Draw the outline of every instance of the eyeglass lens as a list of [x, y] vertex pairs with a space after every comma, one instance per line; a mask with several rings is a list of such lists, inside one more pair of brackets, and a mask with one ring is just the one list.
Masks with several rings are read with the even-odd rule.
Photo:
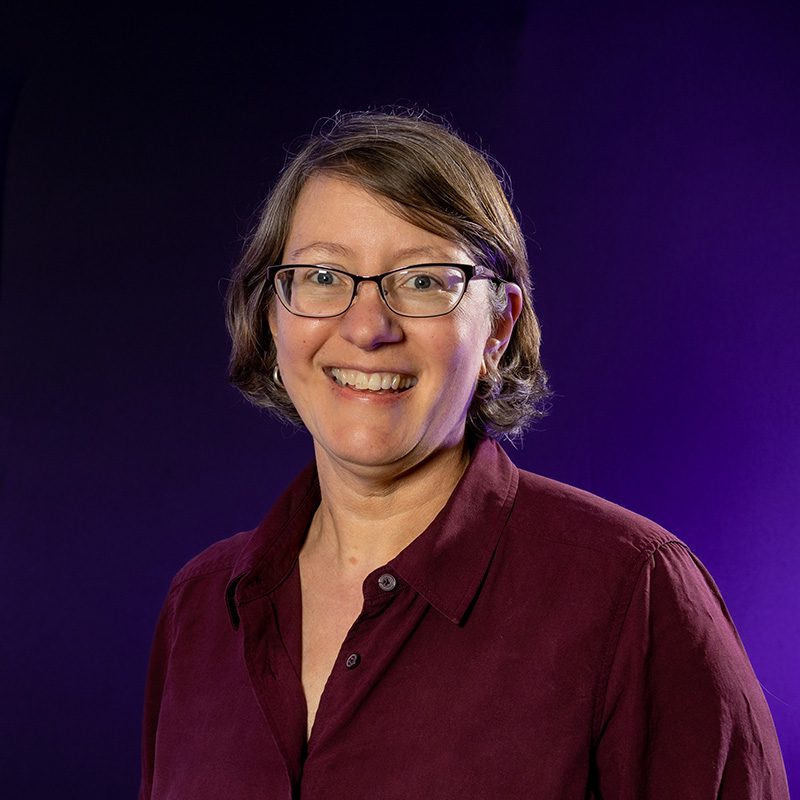
[[[465, 272], [453, 265], [425, 265], [410, 267], [391, 272], [381, 279], [382, 294], [390, 309], [401, 315], [422, 317], [446, 314], [456, 306], [464, 293], [466, 282]], [[275, 288], [282, 302], [293, 312], [300, 315], [318, 317], [335, 316], [347, 310], [353, 297], [354, 278], [347, 273], [320, 266], [303, 266], [285, 267], [278, 271], [275, 278]]]

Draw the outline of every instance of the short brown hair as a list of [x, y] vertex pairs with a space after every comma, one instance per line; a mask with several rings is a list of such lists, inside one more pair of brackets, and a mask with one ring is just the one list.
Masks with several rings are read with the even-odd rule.
[[[285, 389], [273, 377], [277, 351], [268, 324], [268, 311], [275, 293], [266, 283], [266, 268], [280, 262], [299, 192], [312, 174], [323, 172], [344, 178], [389, 201], [398, 215], [421, 228], [458, 243], [478, 262], [522, 288], [523, 306], [507, 348], [497, 367], [480, 379], [468, 415], [468, 433], [497, 438], [518, 436], [534, 418], [544, 415], [544, 402], [549, 396], [546, 374], [540, 360], [540, 327], [531, 302], [531, 286], [525, 240], [504, 189], [507, 181], [501, 167], [460, 138], [449, 125], [424, 113], [394, 111], [339, 114], [323, 122], [285, 166], [263, 206], [257, 224], [234, 271], [226, 297], [227, 323], [232, 340], [229, 379], [250, 401], [296, 424], [303, 424]], [[501, 284], [494, 299], [497, 313], [505, 307], [505, 294]]]

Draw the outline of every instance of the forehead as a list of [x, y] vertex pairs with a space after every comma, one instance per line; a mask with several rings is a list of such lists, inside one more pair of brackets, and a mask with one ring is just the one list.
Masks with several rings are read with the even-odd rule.
[[316, 254], [342, 258], [363, 256], [415, 258], [422, 261], [469, 261], [465, 250], [459, 243], [417, 225], [402, 216], [397, 207], [388, 199], [367, 190], [352, 180], [324, 174], [317, 174], [310, 177], [301, 190], [292, 212], [284, 252], [284, 260], [297, 261], [300, 256]]

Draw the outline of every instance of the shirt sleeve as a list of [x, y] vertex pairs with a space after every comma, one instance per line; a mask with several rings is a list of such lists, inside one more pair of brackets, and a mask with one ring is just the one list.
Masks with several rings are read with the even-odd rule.
[[172, 645], [173, 614], [172, 593], [170, 593], [160, 612], [151, 650], [145, 689], [141, 746], [141, 775], [138, 800], [147, 800], [151, 797], [155, 763], [156, 738], [163, 693]]
[[593, 771], [595, 797], [607, 800], [789, 800], [784, 766], [770, 712], [737, 632], [713, 579], [690, 551], [676, 540], [663, 545], [644, 562], [617, 634], [602, 705], [597, 718]]

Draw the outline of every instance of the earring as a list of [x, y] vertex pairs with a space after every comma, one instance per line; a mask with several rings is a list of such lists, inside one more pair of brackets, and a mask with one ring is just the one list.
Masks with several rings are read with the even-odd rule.
[[281, 388], [285, 388], [283, 383], [281, 377], [277, 362], [273, 369], [272, 373], [272, 377], [275, 384]]

